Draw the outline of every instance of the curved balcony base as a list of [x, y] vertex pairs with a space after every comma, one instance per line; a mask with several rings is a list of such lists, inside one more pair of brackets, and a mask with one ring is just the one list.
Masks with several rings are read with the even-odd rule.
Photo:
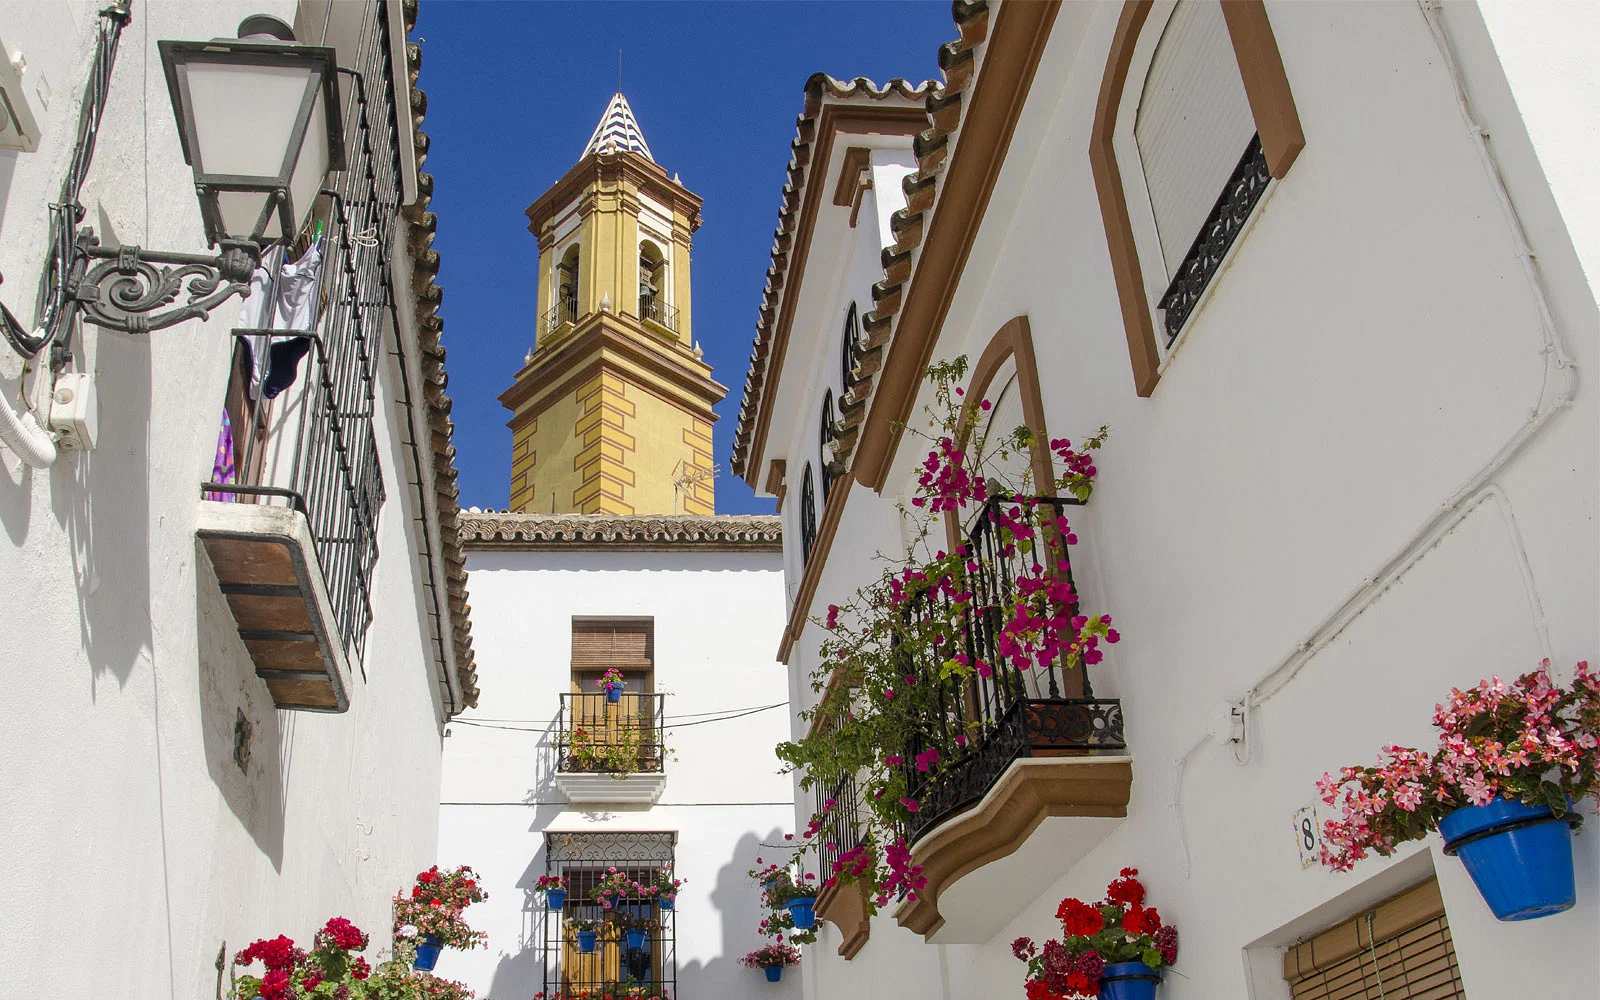
[[1066, 873], [1125, 818], [1132, 782], [1132, 758], [1125, 755], [1028, 756], [1014, 761], [979, 802], [920, 837], [913, 847], [913, 861], [922, 865], [929, 884], [916, 900], [902, 902], [893, 914], [898, 923], [935, 943], [987, 943], [1047, 885]]
[[816, 914], [819, 920], [825, 920], [833, 924], [839, 931], [842, 937], [837, 953], [848, 960], [853, 958], [866, 943], [870, 935], [870, 919], [867, 908], [866, 889], [859, 884], [826, 888], [819, 894], [816, 906]]

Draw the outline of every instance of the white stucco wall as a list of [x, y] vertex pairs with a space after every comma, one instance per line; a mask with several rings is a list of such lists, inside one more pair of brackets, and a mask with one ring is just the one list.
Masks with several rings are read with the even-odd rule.
[[[792, 792], [769, 748], [787, 736], [787, 676], [772, 656], [783, 619], [782, 575], [778, 552], [704, 553], [682, 548], [652, 552], [470, 552], [468, 562], [483, 699], [452, 724], [445, 744], [440, 843], [442, 862], [474, 866], [491, 897], [475, 910], [474, 925], [490, 933], [488, 950], [447, 953], [438, 970], [498, 1000], [527, 998], [544, 988], [544, 907], [530, 887], [545, 872], [544, 831], [675, 831], [678, 876], [687, 880], [676, 906], [677, 977], [680, 996], [796, 996], [797, 979], [770, 988], [756, 971], [737, 966], [737, 958], [760, 945], [756, 887], [745, 877], [762, 848], [792, 830]], [[571, 623], [574, 616], [653, 617], [655, 690], [666, 693], [668, 759], [665, 790], [657, 806], [570, 806], [555, 785], [552, 722], [571, 680]], [[764, 711], [716, 722], [723, 713], [766, 707]]]
[[[1118, 11], [1114, 5], [1063, 6], [934, 357], [976, 356], [1007, 319], [1029, 316], [1051, 434], [1079, 439], [1104, 422], [1112, 427], [1093, 501], [1075, 514], [1074, 573], [1089, 608], [1112, 613], [1124, 637], [1093, 676], [1097, 693], [1123, 698], [1135, 777], [1128, 819], [1039, 896], [978, 902], [1017, 915], [985, 945], [927, 946], [882, 914], [853, 962], [836, 959], [831, 928], [806, 956], [807, 997], [1020, 995], [1023, 967], [1008, 954], [1015, 935], [1049, 936], [1063, 895], [1095, 898], [1123, 864], [1141, 868], [1155, 904], [1183, 935], [1178, 971], [1161, 990], [1165, 997], [1286, 997], [1277, 949], [1437, 870], [1468, 996], [1592, 994], [1600, 923], [1600, 838], [1590, 825], [1576, 841], [1579, 907], [1523, 925], [1496, 923], [1459, 865], [1432, 841], [1341, 876], [1299, 865], [1290, 821], [1323, 771], [1374, 758], [1382, 743], [1429, 740], [1432, 706], [1453, 686], [1530, 669], [1547, 650], [1559, 672], [1600, 655], [1599, 408], [1591, 385], [1488, 479], [1500, 490], [1478, 504], [1251, 716], [1247, 763], [1206, 738], [1209, 715], [1265, 677], [1435, 515], [1523, 425], [1544, 384], [1537, 306], [1425, 21], [1415, 4], [1268, 3], [1307, 142], [1296, 164], [1269, 195], [1148, 400], [1136, 397], [1085, 143]], [[1468, 87], [1534, 251], [1565, 348], [1584, 372], [1600, 361], [1600, 320], [1584, 267], [1598, 238], [1593, 221], [1593, 73], [1577, 72], [1591, 9], [1556, 5], [1491, 7], [1485, 24], [1471, 5], [1444, 5]], [[895, 544], [888, 502], [855, 488], [812, 610], [862, 582], [860, 553]], [[927, 450], [906, 438], [884, 496], [898, 492]], [[1076, 851], [1087, 827], [1053, 820], [1035, 833]], [[799, 643], [790, 672], [807, 673], [820, 636], [813, 626]], [[1520, 956], [1560, 954], [1570, 961], [1527, 963]], [[1175, 763], [1198, 746], [1180, 780]]]
[[[12, 868], [31, 884], [0, 917], [0, 936], [31, 959], [10, 969], [0, 996], [209, 998], [217, 992], [217, 952], [282, 932], [304, 943], [329, 915], [345, 915], [380, 939], [387, 935], [390, 896], [434, 858], [440, 742], [436, 676], [423, 630], [411, 501], [402, 470], [393, 366], [382, 366], [375, 428], [388, 498], [381, 512], [364, 680], [358, 670], [347, 715], [278, 712], [254, 672], [194, 531], [195, 504], [213, 461], [237, 303], [228, 303], [213, 318], [137, 338], [84, 328], [77, 364], [95, 373], [99, 391], [100, 447], [88, 454], [65, 453], [49, 471], [31, 470], [0, 449], [0, 602], [6, 609], [0, 664], [10, 718], [0, 730], [0, 831]], [[209, 3], [139, 2], [125, 31], [84, 202], [101, 239], [197, 253], [205, 248], [190, 172], [184, 165], [156, 46], [157, 39], [231, 36], [244, 15], [265, 11], [293, 21], [296, 5], [281, 0]], [[0, 152], [0, 294], [15, 313], [29, 316], [47, 228], [44, 204], [58, 196], [94, 39], [96, 3], [8, 3], [0, 13], [6, 46], [27, 53], [30, 81], [45, 75], [52, 95], [37, 153]], [[232, 762], [235, 714], [241, 709], [255, 726], [248, 773]], [[19, 360], [0, 349], [0, 392], [15, 400]]]

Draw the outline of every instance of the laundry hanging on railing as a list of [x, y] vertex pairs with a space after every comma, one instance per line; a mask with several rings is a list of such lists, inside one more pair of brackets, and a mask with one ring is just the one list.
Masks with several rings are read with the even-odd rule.
[[[239, 329], [264, 329], [310, 333], [314, 330], [319, 294], [322, 253], [319, 238], [294, 262], [283, 262], [282, 246], [269, 250], [251, 277], [249, 293], [242, 304], [239, 320]], [[251, 398], [275, 398], [296, 381], [300, 361], [310, 349], [310, 339], [305, 336], [280, 337], [261, 335], [241, 338], [247, 353], [246, 368], [250, 372], [249, 393]]]

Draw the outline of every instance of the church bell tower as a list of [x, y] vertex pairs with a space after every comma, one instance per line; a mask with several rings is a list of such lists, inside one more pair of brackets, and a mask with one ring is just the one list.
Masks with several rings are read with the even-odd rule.
[[620, 91], [613, 97], [578, 162], [525, 212], [539, 249], [535, 348], [500, 401], [514, 414], [510, 507], [531, 513], [682, 514], [713, 514], [712, 408], [727, 392], [713, 379], [692, 336], [690, 261], [693, 235], [699, 226], [701, 201], [655, 162], [629, 105]]

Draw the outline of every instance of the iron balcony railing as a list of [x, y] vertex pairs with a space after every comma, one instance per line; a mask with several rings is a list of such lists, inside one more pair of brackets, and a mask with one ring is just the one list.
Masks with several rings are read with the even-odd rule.
[[577, 321], [577, 295], [560, 296], [557, 301], [540, 319], [538, 333], [540, 337], [546, 336], [563, 324]]
[[663, 301], [659, 295], [641, 295], [640, 310], [641, 318], [650, 320], [674, 332], [678, 331], [678, 311], [672, 306]]
[[817, 814], [822, 822], [818, 831], [819, 873], [824, 881], [838, 874], [836, 864], [842, 856], [863, 843], [865, 830], [861, 820], [858, 787], [853, 773], [845, 772], [828, 786], [817, 785]]
[[556, 733], [556, 770], [565, 773], [662, 773], [665, 760], [664, 694], [626, 693], [616, 702], [610, 702], [603, 693], [562, 693]]
[[[908, 795], [920, 804], [904, 832], [912, 842], [946, 818], [983, 797], [1015, 759], [1039, 753], [1062, 754], [1125, 750], [1120, 701], [1095, 698], [1086, 672], [1056, 662], [1022, 671], [998, 652], [998, 639], [1017, 590], [1016, 580], [1037, 564], [1065, 563], [1060, 572], [1072, 581], [1066, 546], [1061, 543], [1054, 527], [1069, 501], [1055, 498], [995, 497], [988, 500], [968, 536], [971, 563], [978, 565], [966, 581], [974, 596], [960, 633], [934, 656], [906, 664], [906, 673], [935, 688], [935, 705], [904, 754]], [[941, 664], [959, 651], [994, 668], [989, 677], [941, 678]], [[995, 516], [1003, 510], [1013, 522], [1024, 522], [1034, 530], [1034, 547], [1006, 547]], [[925, 773], [911, 763], [931, 745], [950, 756]], [[949, 601], [924, 594], [908, 604], [908, 615], [919, 617], [929, 600]], [[965, 747], [957, 748], [956, 735], [965, 736]]]
[[313, 330], [235, 330], [235, 338], [252, 337], [255, 348], [265, 353], [288, 341], [310, 341], [310, 350], [293, 385], [275, 399], [243, 400], [237, 410], [244, 420], [229, 430], [233, 474], [203, 486], [203, 498], [238, 502], [287, 504], [305, 515], [341, 637], [354, 658], [360, 661], [371, 617], [371, 577], [378, 556], [377, 519], [386, 494], [374, 430], [376, 373], [384, 351], [384, 315], [394, 304], [390, 257], [401, 201], [400, 162], [387, 21], [380, 9], [364, 20], [352, 69], [341, 69], [346, 169], [331, 176], [314, 215], [325, 224]]

